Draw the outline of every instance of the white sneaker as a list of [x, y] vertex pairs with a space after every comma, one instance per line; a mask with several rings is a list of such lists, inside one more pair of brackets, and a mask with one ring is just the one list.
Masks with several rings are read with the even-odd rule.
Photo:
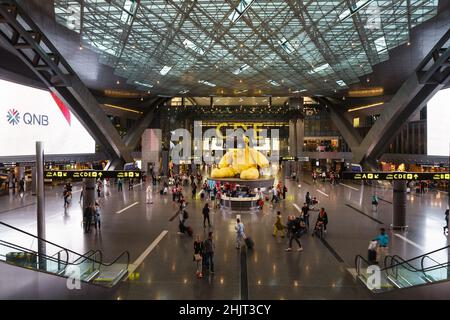
[[302, 246], [301, 248], [297, 249], [298, 252], [304, 251], [303, 250]]
[[292, 251], [292, 248], [289, 248], [285, 249], [286, 252], [288, 252]]

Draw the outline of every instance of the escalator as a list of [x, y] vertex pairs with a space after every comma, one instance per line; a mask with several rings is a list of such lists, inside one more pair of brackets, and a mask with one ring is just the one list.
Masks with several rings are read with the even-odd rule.
[[417, 293], [424, 292], [429, 296], [431, 291], [431, 287], [439, 288], [440, 292], [450, 292], [450, 246], [446, 246], [441, 248], [413, 258], [406, 260], [397, 255], [390, 255], [385, 257], [384, 262], [384, 266], [380, 266], [369, 263], [369, 261], [360, 255], [355, 256], [355, 275], [371, 292], [377, 295], [380, 294], [395, 295], [400, 297], [402, 293], [413, 292]]
[[[0, 263], [4, 263], [15, 266], [73, 280], [79, 280], [83, 283], [87, 283], [108, 288], [114, 288], [128, 273], [128, 268], [130, 261], [129, 251], [125, 251], [112, 261], [107, 263], [103, 261], [103, 253], [99, 250], [91, 250], [83, 254], [78, 253], [36, 236], [32, 234], [2, 222], [0, 222]], [[38, 253], [38, 243], [45, 249], [45, 253]]]

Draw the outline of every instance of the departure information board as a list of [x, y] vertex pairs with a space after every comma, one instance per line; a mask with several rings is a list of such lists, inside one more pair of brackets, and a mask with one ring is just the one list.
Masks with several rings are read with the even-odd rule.
[[92, 170], [52, 170], [50, 171], [44, 171], [44, 179], [57, 179], [80, 178], [142, 178], [142, 171], [114, 171]]
[[450, 173], [433, 173], [411, 172], [361, 172], [357, 173], [353, 172], [343, 172], [343, 179], [356, 180], [437, 180], [450, 180]]

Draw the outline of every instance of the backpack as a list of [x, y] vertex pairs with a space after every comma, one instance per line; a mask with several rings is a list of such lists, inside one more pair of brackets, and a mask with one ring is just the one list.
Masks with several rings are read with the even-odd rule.
[[183, 212], [183, 219], [188, 219], [189, 217], [189, 215], [187, 211], [185, 209]]

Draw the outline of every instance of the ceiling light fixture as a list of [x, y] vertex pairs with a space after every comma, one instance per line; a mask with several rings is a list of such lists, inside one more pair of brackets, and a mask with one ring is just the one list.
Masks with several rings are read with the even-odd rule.
[[385, 103], [383, 102], [377, 102], [379, 103], [375, 103], [371, 104], [358, 107], [352, 108], [347, 110], [347, 112], [352, 112], [364, 109], [371, 108], [377, 106], [383, 105]]
[[147, 87], [148, 88], [152, 88], [153, 86], [153, 85], [137, 81], [134, 81], [134, 85], [135, 84], [139, 86]]

